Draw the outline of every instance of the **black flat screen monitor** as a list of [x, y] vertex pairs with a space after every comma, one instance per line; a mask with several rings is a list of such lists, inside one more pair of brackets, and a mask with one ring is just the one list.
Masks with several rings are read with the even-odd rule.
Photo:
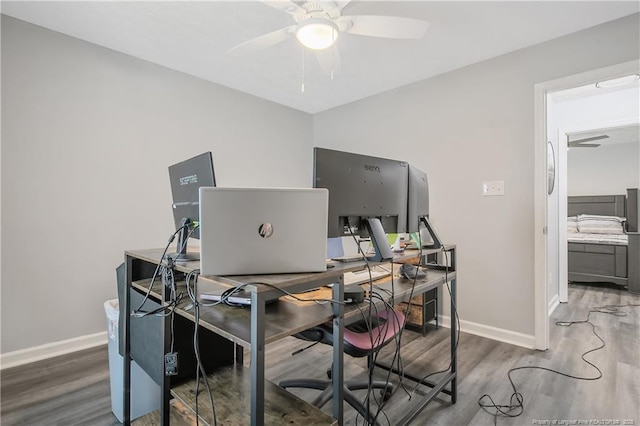
[[420, 227], [420, 217], [428, 217], [429, 213], [429, 191], [427, 175], [426, 173], [411, 165], [408, 170], [409, 174], [408, 189], [408, 205], [407, 228], [407, 232], [418, 232]]
[[429, 236], [420, 233], [421, 237], [421, 243], [423, 247], [440, 248], [442, 244], [434, 229], [429, 221], [429, 189], [427, 175], [426, 173], [413, 166], [409, 166], [408, 181], [408, 202], [407, 233], [420, 232], [421, 228], [425, 228], [428, 232]]
[[352, 232], [365, 238], [372, 229], [366, 225], [368, 219], [378, 219], [385, 233], [406, 233], [407, 207], [408, 166], [406, 162], [321, 148], [314, 148], [314, 188], [327, 188], [329, 192], [328, 237], [350, 236]]
[[199, 155], [168, 167], [173, 201], [172, 206], [176, 230], [180, 229], [176, 254], [173, 260], [184, 261], [199, 260], [199, 255], [195, 253], [187, 254], [186, 249], [188, 237], [199, 239], [199, 188], [203, 186], [208, 187], [215, 187], [215, 178], [211, 151]]

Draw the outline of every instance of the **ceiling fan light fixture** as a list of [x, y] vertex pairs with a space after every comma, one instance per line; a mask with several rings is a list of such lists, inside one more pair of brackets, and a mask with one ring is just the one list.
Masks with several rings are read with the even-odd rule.
[[610, 88], [622, 86], [633, 83], [640, 80], [640, 75], [636, 74], [632, 74], [634, 75], [630, 75], [622, 77], [604, 81], [596, 83], [595, 86], [598, 88]]
[[338, 37], [339, 33], [339, 29], [335, 23], [327, 19], [311, 18], [301, 22], [296, 31], [296, 37], [302, 45], [308, 48], [316, 50], [321, 50], [329, 47], [334, 44]]

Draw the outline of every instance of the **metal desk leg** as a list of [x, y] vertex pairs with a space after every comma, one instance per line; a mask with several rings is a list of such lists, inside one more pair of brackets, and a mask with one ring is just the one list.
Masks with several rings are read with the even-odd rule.
[[[339, 425], [343, 425], [343, 403], [344, 397], [343, 386], [344, 380], [343, 373], [344, 369], [343, 356], [343, 325], [344, 305], [339, 303], [333, 303], [333, 313], [334, 317], [333, 322], [333, 363], [332, 367], [333, 403], [333, 417], [337, 420]], [[340, 301], [344, 300], [344, 280], [342, 275], [338, 283], [334, 283], [333, 287], [332, 296], [333, 300]]]
[[456, 340], [457, 336], [457, 319], [456, 315], [457, 307], [457, 285], [455, 277], [451, 282], [451, 315], [450, 313], [451, 321], [451, 372], [454, 376], [451, 382], [451, 400], [455, 405], [457, 398], [457, 373], [456, 375], [457, 367], [457, 344]]
[[239, 365], [243, 365], [244, 363], [244, 348], [238, 344], [234, 344], [235, 350], [235, 364]]
[[131, 310], [130, 291], [132, 279], [132, 259], [126, 255], [125, 259], [126, 271], [126, 282], [123, 297], [123, 305], [121, 308], [124, 313], [124, 328], [123, 332], [124, 344], [123, 385], [123, 425], [130, 426], [130, 406], [131, 366], [130, 343], [131, 338], [130, 333], [131, 318], [130, 315]]
[[450, 271], [456, 271], [456, 254], [455, 249], [451, 249], [453, 250], [449, 250], [450, 258]]
[[[423, 337], [426, 336], [427, 328], [427, 318], [425, 297], [425, 293], [422, 293], [420, 297], [421, 302], [422, 318], [421, 332]], [[409, 300], [409, 304], [411, 304], [411, 300]]]
[[[161, 415], [161, 426], [170, 426], [170, 420], [171, 380], [170, 376], [165, 373], [162, 378], [161, 391], [162, 396]], [[162, 359], [164, 360], [166, 354], [171, 351], [171, 344], [172, 334], [171, 325], [172, 319], [171, 315], [168, 315], [163, 318], [161, 329], [162, 329], [163, 343], [163, 350]], [[162, 289], [162, 299], [161, 303], [166, 306], [169, 295], [165, 286], [163, 284]], [[164, 365], [163, 367], [163, 373], [165, 370]]]
[[265, 354], [264, 350], [265, 342], [265, 327], [264, 323], [265, 309], [265, 302], [263, 297], [257, 292], [251, 292], [251, 363], [250, 367], [251, 377], [251, 426], [260, 426], [264, 425], [264, 396], [265, 374]]

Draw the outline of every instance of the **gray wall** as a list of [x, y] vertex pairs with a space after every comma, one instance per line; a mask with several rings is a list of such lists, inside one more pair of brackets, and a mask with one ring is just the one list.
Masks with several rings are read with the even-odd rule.
[[123, 260], [123, 250], [164, 246], [173, 229], [167, 166], [208, 150], [212, 151], [219, 186], [311, 186], [312, 174], [312, 116], [7, 17], [2, 15], [2, 306], [2, 353], [106, 330], [103, 302], [116, 296], [114, 268]]
[[[638, 14], [496, 58], [322, 113], [314, 115], [314, 140], [317, 145], [402, 159], [411, 162], [429, 173], [431, 217], [442, 238], [459, 246], [459, 312], [462, 320], [528, 335], [534, 334], [534, 84], [636, 59], [640, 51]], [[481, 183], [488, 180], [505, 180], [505, 197], [481, 197]]]
[[626, 194], [626, 189], [636, 187], [639, 179], [640, 168], [639, 157], [639, 142], [631, 143], [604, 145], [594, 148], [571, 149], [568, 154], [568, 195], [597, 195]]

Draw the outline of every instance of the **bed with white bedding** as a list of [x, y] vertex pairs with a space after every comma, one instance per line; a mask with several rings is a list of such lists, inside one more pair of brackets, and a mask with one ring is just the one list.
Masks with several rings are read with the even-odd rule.
[[606, 244], [628, 246], [628, 237], [626, 234], [622, 235], [595, 234], [591, 233], [575, 233], [573, 234], [568, 234], [568, 242], [573, 243], [601, 244]]
[[633, 292], [640, 292], [640, 235], [638, 231], [638, 189], [628, 189], [626, 195], [568, 197], [568, 248], [569, 282], [606, 282], [626, 286]]

